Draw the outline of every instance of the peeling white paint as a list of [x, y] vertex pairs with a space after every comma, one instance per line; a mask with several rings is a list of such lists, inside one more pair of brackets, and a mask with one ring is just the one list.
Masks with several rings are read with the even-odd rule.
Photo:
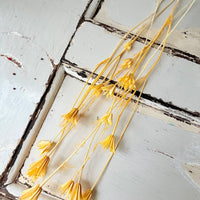
[[[156, 1], [141, 0], [136, 3], [136, 1], [128, 0], [120, 1], [122, 0], [105, 0], [102, 5], [100, 10], [95, 18], [95, 20], [117, 28], [127, 31], [136, 25], [141, 21], [151, 14], [154, 10], [156, 5]], [[196, 1], [189, 13], [185, 17], [179, 25], [174, 33], [172, 33], [168, 39], [166, 46], [172, 47], [197, 56], [200, 57], [200, 26], [199, 17], [200, 1]], [[170, 8], [168, 11], [162, 14], [152, 27], [152, 32], [149, 32], [149, 38], [151, 39], [157, 29], [161, 27], [161, 25], [169, 14]], [[181, 9], [189, 0], [181, 0], [177, 10]], [[165, 5], [171, 1], [162, 1], [161, 8]], [[141, 36], [146, 37], [145, 33]]]

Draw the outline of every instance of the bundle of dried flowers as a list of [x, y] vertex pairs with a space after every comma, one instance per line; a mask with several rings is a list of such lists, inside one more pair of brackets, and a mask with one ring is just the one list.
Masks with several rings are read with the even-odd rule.
[[[41, 192], [44, 185], [84, 146], [86, 142], [90, 139], [89, 145], [82, 164], [73, 177], [65, 183], [61, 185], [61, 190], [68, 200], [90, 200], [94, 189], [108, 165], [118, 146], [134, 114], [137, 107], [146, 83], [150, 74], [158, 62], [162, 54], [169, 36], [194, 4], [195, 0], [190, 1], [180, 10], [175, 13], [180, 0], [172, 0], [165, 8], [158, 12], [162, 0], [157, 3], [155, 11], [148, 17], [131, 30], [125, 35], [117, 46], [112, 55], [97, 65], [89, 77], [70, 111], [66, 114], [62, 115], [61, 131], [50, 141], [40, 141], [38, 145], [42, 156], [37, 162], [31, 164], [27, 174], [34, 180], [45, 175], [50, 159], [50, 158], [62, 141], [76, 126], [79, 120], [83, 115], [99, 97], [104, 95], [112, 100], [110, 106], [104, 115], [96, 122], [93, 130], [88, 135], [57, 169], [38, 185], [36, 185], [30, 189], [26, 190], [22, 193], [21, 200], [36, 200]], [[106, 150], [109, 149], [111, 153], [109, 158], [93, 185], [82, 194], [81, 183], [82, 174], [86, 165], [99, 144]], [[150, 29], [155, 18], [156, 18], [174, 3], [174, 5], [169, 15], [161, 28], [155, 35], [152, 40], [145, 42], [143, 48], [137, 53], [133, 54], [133, 56], [124, 58], [132, 49], [135, 42], [141, 33]], [[122, 115], [137, 91], [140, 92], [129, 119], [126, 124], [117, 141], [115, 136], [118, 124]], [[162, 35], [164, 38], [158, 47], [149, 58], [145, 61], [150, 51], [153, 51], [152, 46]], [[132, 36], [129, 41], [123, 44], [128, 35], [137, 29], [138, 34]], [[89, 82], [97, 70], [101, 70], [96, 77], [88, 87]], [[176, 17], [180, 17], [177, 23], [172, 28], [172, 23]], [[116, 54], [120, 47], [123, 47], [120, 53]], [[154, 57], [155, 60], [152, 65], [148, 68]], [[112, 132], [108, 134], [106, 131], [112, 129]]]

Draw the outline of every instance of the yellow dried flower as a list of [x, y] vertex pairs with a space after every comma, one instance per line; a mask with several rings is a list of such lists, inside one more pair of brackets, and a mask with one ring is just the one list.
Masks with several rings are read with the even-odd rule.
[[75, 186], [74, 186], [69, 198], [69, 200], [82, 200], [81, 188], [81, 184], [80, 183], [76, 183]]
[[106, 128], [108, 128], [110, 124], [112, 127], [113, 114], [111, 112], [107, 112], [109, 113], [106, 113], [103, 117], [98, 120], [98, 124], [100, 125], [101, 124], [105, 124]]
[[106, 95], [106, 97], [111, 97], [112, 98], [114, 94], [116, 87], [116, 85], [114, 84], [109, 84], [109, 85], [102, 87], [103, 93], [103, 95]]
[[128, 59], [124, 59], [123, 62], [123, 63], [120, 67], [123, 69], [130, 68], [130, 67], [133, 63], [134, 59], [132, 58], [126, 58]]
[[34, 181], [40, 177], [41, 177], [45, 176], [48, 164], [50, 160], [50, 158], [46, 155], [45, 155], [37, 161], [31, 164], [30, 165], [28, 170], [27, 175], [32, 178], [33, 182]]
[[136, 89], [135, 79], [134, 75], [130, 73], [131, 74], [127, 74], [123, 76], [124, 77], [118, 79], [118, 82], [119, 86], [123, 87], [125, 90], [129, 90], [127, 89], [131, 90]]
[[65, 114], [61, 116], [63, 119], [62, 124], [61, 122], [61, 126], [66, 127], [68, 124], [69, 123], [71, 122], [72, 124], [76, 125], [78, 120], [77, 117], [78, 117], [79, 109], [77, 108], [72, 108], [71, 111], [66, 114]]
[[67, 181], [66, 183], [62, 184], [60, 190], [62, 191], [62, 195], [63, 194], [67, 192], [67, 195], [72, 192], [73, 187], [74, 185], [74, 181], [72, 180]]
[[104, 140], [100, 143], [103, 147], [103, 148], [108, 149], [110, 148], [110, 152], [111, 152], [115, 153], [115, 137], [112, 133], [112, 135], [110, 135]]
[[92, 195], [92, 193], [91, 189], [89, 189], [85, 191], [82, 196], [82, 200], [90, 200]]
[[96, 95], [94, 96], [99, 97], [103, 91], [102, 89], [103, 85], [104, 84], [98, 84], [100, 85], [96, 85], [92, 86], [93, 85], [90, 86], [93, 91], [92, 90], [92, 95]]
[[128, 51], [130, 51], [131, 50], [133, 41], [130, 41], [124, 44], [124, 49]]
[[18, 199], [23, 200], [37, 200], [42, 190], [42, 189], [38, 183], [36, 186], [35, 184], [35, 186], [24, 191], [22, 193], [21, 197]]
[[49, 141], [42, 140], [38, 142], [37, 146], [41, 151], [40, 155], [41, 155], [50, 151], [53, 145], [53, 142]]

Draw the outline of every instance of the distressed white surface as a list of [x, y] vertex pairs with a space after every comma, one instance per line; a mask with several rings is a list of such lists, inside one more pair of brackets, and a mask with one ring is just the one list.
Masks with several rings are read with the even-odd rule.
[[[156, 1], [142, 0], [138, 1], [128, 0], [105, 0], [102, 5], [100, 10], [95, 18], [95, 20], [118, 28], [126, 31], [133, 27], [152, 13], [155, 9], [156, 5]], [[168, 38], [167, 46], [181, 50], [192, 54], [200, 57], [200, 24], [199, 17], [200, 1], [197, 0], [190, 11], [179, 25], [174, 33]], [[168, 15], [170, 11], [166, 11], [166, 12], [162, 14], [153, 26], [153, 30], [151, 34], [150, 32], [149, 38], [152, 38], [152, 34], [160, 28], [162, 24]], [[177, 10], [181, 9], [189, 0], [181, 0]], [[165, 5], [171, 1], [168, 0], [161, 4], [161, 9]]]
[[[175, 105], [180, 107], [199, 112], [200, 110], [200, 93], [196, 92], [200, 89], [200, 69], [199, 65], [181, 58], [173, 57], [163, 52], [161, 59], [157, 65], [156, 68], [151, 75], [145, 88], [144, 92], [153, 96], [157, 98], [161, 98], [166, 102], [171, 102]], [[120, 36], [112, 34], [108, 32], [103, 28], [93, 24], [86, 22], [78, 30], [66, 55], [65, 54], [65, 58], [76, 64], [80, 67], [89, 69], [89, 70], [93, 71], [95, 65], [109, 56], [120, 40]], [[134, 46], [136, 50], [140, 50], [141, 44], [136, 42]], [[90, 37], [86, 36], [90, 33]], [[135, 52], [132, 50], [131, 54]], [[186, 94], [189, 92], [189, 95]]]
[[50, 89], [45, 99], [45, 103], [37, 116], [37, 120], [35, 121], [34, 125], [30, 131], [26, 139], [24, 140], [23, 145], [18, 154], [14, 164], [10, 170], [8, 175], [7, 180], [5, 184], [9, 184], [15, 180], [18, 175], [21, 168], [24, 162], [24, 160], [29, 153], [29, 152], [32, 147], [33, 142], [34, 142], [37, 135], [43, 123], [48, 112], [61, 85], [65, 75], [64, 70], [62, 67], [59, 67], [58, 71], [57, 71]]
[[[53, 69], [52, 65], [47, 57], [46, 52], [58, 63], [74, 31], [78, 21], [87, 3], [87, 0], [77, 1], [70, 0], [66, 1], [51, 1], [51, 3], [45, 0], [40, 0], [36, 2], [30, 1], [8, 0], [6, 1], [0, 0], [0, 54], [5, 55], [4, 57], [0, 56], [0, 133], [1, 137], [0, 146], [0, 174], [2, 173], [10, 160], [14, 150], [19, 142], [32, 115], [41, 97], [45, 90], [48, 79]], [[5, 56], [8, 56], [17, 60], [22, 65], [22, 69], [7, 59]]]
[[[13, 63], [4, 57], [0, 57], [0, 110], [1, 108], [0, 117], [0, 129], [1, 133], [0, 148], [0, 156], [1, 160], [0, 165], [0, 173], [2, 173], [7, 164], [11, 157], [13, 152], [21, 138], [35, 108], [39, 102], [42, 95], [46, 87], [45, 83], [47, 82], [49, 76], [53, 69], [49, 60], [43, 50], [25, 39], [19, 37], [11, 36], [4, 35], [1, 39], [2, 43], [1, 42], [0, 52], [9, 55], [16, 57], [22, 64], [24, 68], [19, 68]], [[45, 60], [41, 60], [42, 57]]]
[[[198, 164], [200, 163], [199, 155], [200, 151], [200, 136], [198, 135], [181, 129], [140, 113], [136, 113], [114, 157], [100, 182], [97, 186], [94, 200], [108, 200], [113, 199], [118, 200], [122, 199], [129, 200], [134, 196], [139, 200], [153, 200], [157, 199], [168, 200], [168, 199], [197, 200], [200, 198], [200, 192], [187, 175], [182, 166], [185, 163], [194, 162]], [[83, 83], [73, 78], [67, 76], [41, 129], [35, 144], [40, 140], [52, 139], [59, 129], [60, 115], [64, 113], [70, 109], [75, 99], [83, 85]], [[79, 123], [78, 127], [66, 138], [54, 155], [50, 163], [47, 174], [51, 172], [58, 166], [81, 139], [85, 138], [92, 126], [90, 121], [96, 120], [97, 115], [101, 116], [108, 104], [105, 100], [101, 99], [104, 104], [99, 104], [91, 109]], [[69, 163], [73, 167], [65, 171], [60, 172], [45, 186], [45, 190], [57, 196], [61, 196], [59, 190], [59, 184], [62, 184], [74, 175], [76, 164], [80, 164], [80, 160], [83, 159], [83, 152], [79, 152]], [[104, 157], [104, 151], [99, 146], [95, 159], [86, 166], [86, 173], [83, 177], [83, 188], [91, 186], [100, 170], [103, 165]], [[26, 176], [26, 172], [29, 164], [38, 159], [39, 152], [34, 145], [29, 156], [26, 160], [23, 168], [21, 172], [23, 176]], [[123, 128], [131, 109], [127, 109], [119, 125], [119, 130]], [[21, 175], [20, 182], [28, 182]], [[105, 157], [109, 155], [105, 152]]]
[[5, 0], [0, 0], [0, 34], [9, 34], [13, 32], [17, 32], [25, 37], [27, 37], [42, 48], [49, 53], [56, 63], [58, 63], [72, 35], [75, 30], [77, 24], [87, 4], [88, 0], [75, 1], [71, 0], [51, 0], [50, 4], [48, 0], [38, 0], [36, 2], [29, 0]]

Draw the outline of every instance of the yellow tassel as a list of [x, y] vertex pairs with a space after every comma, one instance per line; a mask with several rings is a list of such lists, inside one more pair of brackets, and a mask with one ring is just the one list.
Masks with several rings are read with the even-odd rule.
[[106, 95], [106, 97], [111, 97], [112, 98], [114, 94], [116, 87], [116, 85], [114, 84], [109, 84], [109, 85], [102, 87], [103, 93], [103, 95]]
[[27, 175], [32, 178], [33, 182], [34, 181], [40, 177], [44, 177], [46, 173], [47, 167], [50, 160], [50, 158], [46, 155], [44, 156], [37, 161], [31, 164], [30, 165], [28, 170]]
[[130, 41], [124, 44], [124, 49], [128, 51], [130, 51], [132, 47], [133, 41]]
[[82, 196], [82, 200], [91, 200], [92, 193], [91, 189], [89, 189], [85, 191]]
[[81, 188], [81, 184], [80, 183], [76, 183], [74, 187], [73, 188], [72, 192], [71, 192], [69, 200], [82, 200]]
[[98, 120], [98, 124], [101, 125], [102, 123], [105, 124], [106, 128], [108, 128], [110, 124], [110, 126], [112, 126], [113, 114], [109, 112], [107, 113], [103, 116], [103, 117]]
[[53, 145], [54, 144], [50, 141], [41, 140], [41, 142], [40, 140], [37, 146], [41, 151], [40, 155], [45, 154], [43, 153], [48, 153], [51, 149]]
[[77, 120], [79, 109], [77, 108], [72, 108], [70, 112], [66, 114], [62, 115], [63, 120], [61, 124], [62, 127], [66, 127], [70, 122], [75, 125], [77, 124], [78, 118]]
[[93, 85], [90, 86], [91, 88], [92, 91], [93, 89], [92, 94], [93, 95], [97, 97], [99, 97], [101, 95], [102, 91], [103, 84], [100, 84], [98, 85], [91, 86]]
[[115, 152], [115, 136], [113, 135], [109, 135], [107, 138], [100, 143], [103, 147], [103, 148], [108, 149], [110, 148], [110, 152], [116, 153]]
[[135, 79], [134, 75], [130, 73], [131, 74], [125, 75], [122, 77], [118, 79], [118, 82], [119, 86], [123, 87], [125, 90], [132, 90], [136, 89]]
[[33, 187], [22, 192], [22, 194], [20, 198], [18, 199], [23, 200], [37, 200], [42, 190], [43, 189], [39, 186], [41, 185], [36, 184], [38, 185], [33, 186]]
[[72, 180], [67, 181], [66, 183], [62, 184], [60, 190], [62, 191], [62, 195], [63, 194], [67, 192], [67, 195], [72, 192], [73, 187], [74, 185], [74, 181]]

